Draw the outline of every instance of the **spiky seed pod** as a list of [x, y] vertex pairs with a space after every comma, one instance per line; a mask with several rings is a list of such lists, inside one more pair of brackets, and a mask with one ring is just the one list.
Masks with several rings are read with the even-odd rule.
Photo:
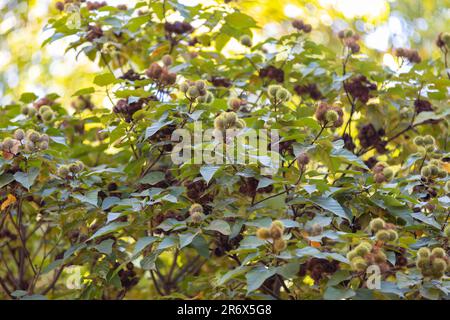
[[424, 140], [422, 136], [417, 136], [413, 139], [415, 140], [413, 141], [416, 146], [424, 146], [425, 144], [424, 145]]
[[48, 146], [48, 142], [44, 141], [39, 142], [39, 146], [38, 144], [40, 150], [47, 150], [49, 145]]
[[435, 258], [432, 262], [432, 267], [433, 273], [443, 273], [447, 268], [447, 264], [446, 260], [445, 260], [441, 258]]
[[303, 30], [304, 26], [304, 24], [303, 20], [297, 19], [296, 19], [291, 22], [293, 23], [291, 23], [294, 28], [298, 30]]
[[195, 86], [190, 86], [187, 91], [186, 93], [188, 97], [188, 98], [193, 99], [197, 98], [200, 94], [198, 88]]
[[435, 247], [437, 248], [433, 248], [431, 252], [431, 256], [434, 258], [444, 258], [446, 255], [446, 253], [444, 249], [439, 247]]
[[444, 235], [448, 238], [450, 238], [450, 225], [447, 225], [444, 230]]
[[437, 177], [442, 178], [446, 178], [447, 176], [447, 172], [445, 170], [441, 169], [439, 171], [438, 169]]
[[426, 257], [419, 257], [416, 262], [416, 267], [420, 269], [425, 269], [430, 266], [430, 259]]
[[39, 141], [40, 137], [39, 133], [32, 129], [28, 129], [26, 133], [26, 138], [31, 141], [34, 142], [35, 142]]
[[67, 177], [69, 173], [69, 169], [68, 166], [64, 165], [63, 165], [59, 167], [58, 170], [57, 174], [62, 177]]
[[152, 79], [158, 79], [161, 75], [163, 71], [162, 67], [157, 63], [155, 62], [153, 62], [150, 66], [145, 72], [147, 76], [148, 77]]
[[357, 256], [351, 260], [351, 266], [353, 270], [360, 271], [364, 271], [367, 267], [367, 263], [364, 258]]
[[165, 66], [169, 66], [173, 64], [173, 60], [171, 56], [169, 55], [165, 55], [162, 57], [162, 61]]
[[40, 136], [40, 140], [38, 141], [42, 142], [46, 142], [49, 143], [49, 136], [47, 134], [43, 134]]
[[387, 258], [384, 252], [380, 250], [379, 251], [375, 253], [374, 257], [374, 261], [378, 264], [385, 262], [386, 262]]
[[9, 138], [5, 138], [3, 142], [3, 149], [6, 150], [11, 150], [9, 149], [13, 148], [14, 144], [14, 140], [13, 139], [8, 137]]
[[418, 257], [423, 258], [429, 258], [431, 254], [431, 252], [429, 248], [423, 247], [419, 249], [417, 253]]
[[284, 231], [284, 225], [281, 221], [277, 220], [274, 220], [271, 225], [271, 226], [275, 226], [281, 229], [283, 233]]
[[348, 252], [346, 256], [349, 261], [350, 261], [354, 260], [352, 259], [358, 256], [358, 253], [354, 250], [352, 250]]
[[226, 125], [225, 118], [221, 115], [220, 115], [214, 119], [214, 125], [215, 129], [220, 130], [224, 130]]
[[277, 93], [282, 87], [279, 85], [270, 85], [268, 88], [268, 93], [269, 97], [274, 98], [275, 98]]
[[281, 101], [286, 102], [290, 100], [290, 95], [289, 91], [284, 88], [280, 88], [279, 91], [278, 89], [275, 96], [278, 101]]
[[36, 148], [35, 143], [32, 141], [31, 140], [27, 140], [24, 145], [24, 148], [26, 152], [34, 152]]
[[429, 166], [431, 173], [432, 176], [437, 176], [439, 169], [438, 167], [434, 165], [431, 165]]
[[203, 208], [201, 204], [195, 203], [193, 204], [192, 204], [189, 210], [189, 214], [191, 214], [195, 212], [199, 212], [203, 213]]
[[427, 178], [431, 176], [432, 172], [431, 174], [431, 170], [429, 166], [426, 166], [421, 169], [421, 174], [422, 176]]
[[184, 82], [180, 84], [179, 89], [181, 92], [185, 93], [187, 92], [189, 88], [189, 84], [186, 82]]
[[371, 220], [369, 226], [371, 231], [376, 232], [380, 230], [385, 228], [385, 221], [383, 219], [379, 218], [376, 218]]
[[73, 173], [77, 173], [80, 172], [79, 167], [77, 163], [71, 163], [69, 166], [69, 171]]
[[270, 235], [272, 239], [277, 240], [275, 239], [280, 239], [282, 237], [283, 231], [280, 227], [276, 225], [272, 225], [270, 228]]
[[195, 83], [196, 88], [200, 91], [206, 89], [206, 85], [205, 81], [201, 80], [197, 80]]
[[381, 230], [376, 233], [376, 239], [380, 241], [386, 242], [389, 241], [390, 237], [390, 235], [388, 231], [386, 230]]
[[195, 223], [200, 223], [204, 218], [204, 214], [200, 212], [193, 212], [190, 216], [192, 221]]
[[214, 100], [214, 96], [211, 92], [207, 91], [206, 97], [205, 99], [205, 103], [207, 104], [211, 104]]
[[34, 117], [32, 116], [36, 115], [37, 111], [35, 108], [31, 107], [29, 107], [28, 114], [29, 117]]
[[225, 117], [226, 127], [229, 128], [234, 126], [237, 121], [237, 114], [233, 112], [228, 112], [224, 115]]
[[237, 110], [238, 110], [241, 105], [241, 99], [237, 98], [230, 98], [227, 103], [230, 109]]
[[17, 129], [14, 133], [14, 138], [17, 140], [21, 140], [25, 138], [25, 134], [24, 130], [20, 129]]
[[305, 24], [303, 28], [303, 31], [306, 33], [310, 33], [312, 30], [312, 25], [310, 24]]
[[297, 162], [300, 167], [303, 166], [307, 165], [309, 163], [310, 159], [307, 153], [301, 153], [297, 158]]
[[252, 45], [252, 39], [247, 35], [243, 35], [240, 39], [240, 43], [245, 46], [247, 47], [251, 47]]
[[280, 239], [275, 239], [273, 244], [276, 252], [280, 252], [286, 249], [287, 245], [287, 243], [284, 239], [278, 238]]
[[271, 231], [267, 228], [259, 228], [256, 233], [257, 237], [262, 240], [267, 240], [271, 237], [270, 232]]
[[312, 225], [312, 235], [315, 236], [321, 234], [323, 232], [323, 228], [320, 224], [316, 223]]
[[337, 112], [335, 110], [331, 110], [331, 109], [327, 111], [326, 110], [325, 116], [325, 120], [328, 122], [333, 123], [338, 120], [339, 116]]
[[44, 122], [48, 122], [52, 120], [54, 116], [54, 113], [51, 111], [47, 111], [45, 112], [41, 115], [41, 116]]
[[433, 136], [429, 135], [427, 135], [423, 137], [423, 141], [424, 145], [433, 145], [435, 144], [435, 140]]
[[398, 233], [394, 230], [390, 229], [392, 230], [388, 230], [389, 236], [389, 241], [391, 241], [392, 242], [397, 240], [398, 238]]
[[386, 180], [388, 180], [388, 181], [392, 179], [394, 175], [394, 173], [392, 169], [388, 167], [387, 167], [383, 169], [383, 174]]
[[52, 109], [49, 106], [45, 105], [43, 107], [42, 105], [39, 109], [39, 114], [42, 115], [47, 112], [50, 111], [51, 113]]
[[80, 173], [83, 169], [84, 170], [85, 167], [83, 162], [79, 161], [76, 161], [77, 166], [78, 165], [79, 171]]
[[359, 244], [355, 249], [354, 249], [358, 256], [362, 256], [362, 257], [369, 253], [370, 251], [371, 250], [367, 248], [367, 246]]
[[235, 125], [237, 129], [242, 129], [246, 127], [246, 122], [242, 119], [238, 119], [238, 120]]
[[353, 30], [349, 29], [348, 29], [344, 31], [344, 34], [345, 38], [348, 38], [353, 36], [354, 34]]

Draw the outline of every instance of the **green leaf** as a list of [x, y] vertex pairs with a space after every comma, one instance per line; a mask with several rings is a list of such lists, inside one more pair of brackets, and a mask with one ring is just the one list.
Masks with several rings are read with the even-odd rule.
[[269, 269], [269, 268], [260, 266], [250, 271], [246, 274], [247, 286], [247, 294], [248, 294], [256, 290], [261, 287], [261, 286], [264, 282], [266, 280], [272, 276], [276, 273], [276, 269], [274, 268]]
[[334, 287], [328, 287], [324, 293], [324, 299], [327, 300], [342, 300], [347, 299], [353, 297], [356, 293], [351, 289], [342, 288]]
[[92, 87], [87, 87], [89, 88], [84, 88], [76, 91], [72, 96], [72, 97], [77, 96], [90, 94], [95, 93], [95, 89]]
[[222, 220], [214, 220], [208, 226], [203, 229], [207, 230], [216, 231], [221, 233], [225, 235], [230, 235], [231, 233], [231, 229], [229, 225], [226, 221]]
[[256, 21], [251, 17], [250, 16], [240, 12], [235, 12], [225, 17], [225, 22], [234, 28], [239, 29], [246, 29], [254, 27], [256, 27]]
[[35, 95], [35, 94], [31, 92], [26, 92], [28, 93], [24, 93], [21, 95], [19, 100], [24, 103], [30, 103], [34, 101], [39, 97]]
[[99, 86], [106, 86], [115, 82], [116, 80], [115, 76], [112, 73], [108, 72], [106, 73], [100, 74], [96, 76], [95, 77], [93, 83]]
[[13, 175], [9, 173], [5, 173], [0, 176], [0, 188], [2, 188], [7, 185], [11, 182], [15, 180]]
[[22, 172], [16, 172], [14, 175], [14, 179], [21, 184], [27, 189], [29, 190], [30, 188], [34, 183], [39, 173], [39, 168], [33, 167], [29, 170], [29, 172], [28, 173]]
[[157, 238], [152, 236], [149, 236], [138, 239], [138, 240], [135, 245], [134, 248], [132, 255], [134, 257], [141, 253], [147, 246], [151, 244], [157, 240]]
[[129, 223], [127, 222], [113, 222], [101, 228], [94, 233], [87, 241], [89, 241], [109, 233], [115, 232], [129, 225]]
[[200, 168], [200, 173], [206, 182], [208, 184], [213, 177], [216, 172], [220, 169], [220, 166], [215, 166], [205, 165]]
[[165, 180], [165, 173], [158, 171], [152, 171], [143, 177], [140, 181], [140, 183], [144, 184], [148, 184], [153, 185], [161, 181]]
[[179, 243], [180, 249], [181, 249], [191, 244], [194, 239], [197, 235], [199, 233], [191, 233], [187, 232], [189, 233], [181, 233], [179, 236]]

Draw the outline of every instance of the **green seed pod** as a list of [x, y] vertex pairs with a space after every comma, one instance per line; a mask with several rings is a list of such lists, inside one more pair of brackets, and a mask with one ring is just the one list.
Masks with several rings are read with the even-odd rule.
[[312, 226], [311, 231], [313, 236], [315, 236], [321, 234], [323, 232], [323, 228], [320, 224], [316, 223], [315, 222]]
[[276, 98], [279, 102], [280, 101], [286, 102], [290, 100], [290, 95], [289, 91], [284, 88], [280, 88], [276, 93]]
[[425, 148], [425, 150], [429, 153], [430, 153], [436, 150], [436, 146], [434, 145], [427, 145]]
[[386, 180], [388, 181], [392, 179], [394, 175], [394, 173], [392, 169], [388, 167], [387, 167], [383, 169], [383, 174]]
[[354, 258], [358, 256], [359, 256], [355, 250], [352, 250], [348, 252], [346, 256], [349, 261], [352, 261], [353, 259]]
[[431, 165], [429, 166], [430, 170], [432, 176], [436, 176], [438, 173], [439, 169], [438, 167], [434, 165]]
[[431, 256], [435, 258], [444, 258], [446, 255], [446, 253], [444, 249], [439, 247], [435, 247], [437, 248], [433, 248], [431, 252]]
[[359, 245], [354, 249], [356, 253], [358, 256], [362, 256], [362, 257], [369, 253], [371, 251], [366, 247], [368, 246], [362, 245], [361, 244]]
[[8, 137], [9, 138], [5, 138], [3, 142], [3, 146], [4, 150], [11, 150], [9, 149], [13, 148], [14, 144], [15, 144], [13, 139]]
[[79, 169], [79, 173], [80, 172], [85, 168], [84, 163], [80, 161], [76, 161], [76, 165], [77, 165]]
[[186, 82], [184, 82], [179, 85], [179, 90], [184, 93], [186, 93], [187, 92], [189, 88], [189, 84]]
[[17, 140], [23, 140], [25, 138], [25, 134], [24, 130], [20, 129], [17, 129], [14, 133], [14, 138]]
[[279, 227], [280, 226], [276, 224], [272, 224], [270, 228], [270, 234], [271, 238], [276, 240], [281, 238], [283, 234], [283, 229]]
[[431, 277], [438, 280], [442, 278], [444, 275], [444, 271], [435, 271], [431, 270]]
[[444, 230], [444, 235], [448, 238], [450, 238], [450, 225], [447, 225]]
[[193, 204], [192, 204], [189, 210], [190, 215], [191, 214], [195, 212], [199, 212], [203, 213], [203, 208], [201, 204], [195, 203]]
[[415, 140], [413, 141], [415, 145], [420, 146], [424, 146], [424, 140], [422, 136], [417, 136], [413, 139]]
[[220, 130], [224, 130], [226, 125], [225, 118], [221, 115], [219, 115], [214, 121], [214, 125], [215, 129]]
[[425, 257], [419, 257], [416, 262], [416, 264], [417, 268], [421, 269], [425, 269], [429, 267], [430, 265], [430, 259]]
[[214, 100], [214, 95], [210, 92], [208, 91], [206, 95], [205, 103], [207, 104], [211, 104]]
[[435, 140], [433, 136], [429, 135], [427, 135], [423, 137], [423, 141], [424, 145], [433, 145], [435, 144]]
[[345, 30], [344, 34], [346, 38], [352, 37], [354, 34], [353, 30], [349, 29]]
[[71, 163], [69, 166], [69, 171], [73, 173], [77, 173], [80, 172], [80, 169], [77, 163]]
[[430, 252], [429, 248], [423, 247], [419, 249], [417, 253], [418, 257], [423, 258], [429, 258], [431, 254], [431, 250]]
[[246, 127], [246, 122], [242, 119], [238, 119], [238, 120], [235, 125], [237, 129], [242, 129]]
[[421, 169], [421, 174], [423, 177], [427, 177], [427, 178], [431, 176], [431, 171], [430, 167], [426, 166]]
[[259, 228], [256, 233], [257, 237], [262, 240], [267, 240], [271, 237], [270, 234], [270, 230], [267, 228]]
[[437, 258], [432, 261], [432, 267], [433, 273], [444, 273], [447, 268], [447, 264], [445, 260], [441, 258]]
[[50, 111], [51, 113], [52, 109], [49, 106], [45, 105], [39, 108], [39, 114], [42, 115], [45, 113]]
[[287, 245], [287, 242], [283, 239], [279, 238], [281, 239], [275, 239], [274, 243], [273, 243], [275, 251], [278, 252], [280, 252], [286, 249]]
[[381, 263], [386, 262], [387, 258], [384, 252], [380, 250], [380, 251], [377, 252], [374, 257], [374, 261], [377, 263]]
[[54, 116], [54, 113], [52, 111], [48, 111], [44, 113], [41, 116], [44, 122], [48, 122], [52, 120]]
[[197, 98], [200, 94], [198, 88], [195, 86], [190, 86], [187, 91], [186, 94], [189, 97], [187, 98], [193, 99]]
[[251, 36], [245, 35], [243, 35], [240, 39], [240, 43], [245, 46], [250, 47], [252, 46], [252, 41], [250, 37]]
[[47, 150], [49, 145], [48, 146], [48, 142], [44, 141], [39, 142], [39, 146], [38, 144], [40, 150]]
[[438, 171], [437, 176], [440, 178], [446, 178], [447, 176], [447, 172], [445, 170], [441, 169], [439, 170]]
[[351, 261], [351, 265], [352, 269], [358, 271], [362, 271], [366, 270], [367, 266], [367, 262], [361, 257], [358, 256], [358, 257], [353, 258]]
[[35, 143], [29, 140], [27, 140], [24, 145], [25, 151], [28, 152], [33, 152], [36, 150], [36, 146]]
[[206, 85], [205, 81], [201, 80], [197, 80], [195, 83], [195, 86], [199, 91], [204, 90], [206, 89]]
[[376, 239], [380, 241], [387, 242], [389, 241], [390, 237], [390, 235], [388, 231], [386, 230], [381, 230], [376, 233]]
[[334, 110], [327, 110], [325, 114], [325, 120], [332, 123], [338, 120], [339, 118], [339, 117], [338, 113]]
[[162, 57], [162, 61], [165, 66], [169, 66], [173, 64], [173, 60], [171, 56], [169, 55], [165, 55]]
[[236, 113], [232, 112], [226, 112], [224, 116], [225, 116], [226, 127], [229, 128], [234, 126], [238, 119]]
[[43, 134], [40, 136], [40, 140], [38, 141], [43, 142], [44, 142], [44, 141], [48, 143], [49, 143], [49, 136], [47, 134]]
[[376, 232], [380, 230], [385, 228], [385, 221], [383, 219], [379, 218], [376, 218], [371, 220], [369, 226], [371, 230], [371, 231]]
[[274, 98], [275, 98], [277, 93], [282, 87], [279, 85], [270, 85], [268, 88], [268, 93], [269, 97]]
[[39, 132], [38, 134], [35, 130], [31, 129], [28, 129], [30, 130], [27, 130], [26, 135], [27, 139], [33, 142], [38, 142], [40, 138]]
[[397, 240], [398, 238], [398, 233], [394, 230], [390, 229], [389, 231], [388, 229], [389, 237], [389, 241], [391, 241], [392, 242]]
[[62, 177], [67, 177], [69, 173], [69, 169], [68, 166], [64, 165], [63, 165], [58, 168], [58, 172], [57, 174]]
[[201, 223], [199, 222], [203, 221], [204, 217], [205, 217], [203, 213], [199, 212], [194, 212], [190, 217], [192, 221], [192, 222], [197, 223]]

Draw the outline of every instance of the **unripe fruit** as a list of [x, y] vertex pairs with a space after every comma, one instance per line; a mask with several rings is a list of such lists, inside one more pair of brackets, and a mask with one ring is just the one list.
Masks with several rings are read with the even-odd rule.
[[418, 250], [417, 255], [421, 258], [429, 258], [431, 254], [431, 252], [428, 248], [424, 247], [423, 247]]
[[24, 139], [25, 135], [25, 134], [24, 130], [20, 129], [17, 129], [14, 133], [14, 137], [16, 140], [20, 140]]
[[232, 99], [228, 100], [228, 105], [231, 109], [235, 110], [239, 109], [239, 108], [241, 105], [241, 100], [238, 98], [230, 98]]
[[376, 235], [377, 240], [385, 242], [389, 241], [390, 237], [390, 235], [388, 231], [386, 230], [381, 230], [377, 232]]
[[34, 152], [35, 150], [35, 143], [29, 140], [27, 140], [24, 145], [25, 151], [30, 152]]
[[270, 85], [268, 88], [268, 93], [269, 97], [273, 98], [276, 97], [277, 92], [282, 88], [281, 86], [277, 85]]
[[258, 238], [262, 240], [266, 240], [270, 238], [271, 237], [270, 232], [271, 231], [267, 228], [259, 228], [256, 234]]
[[307, 153], [301, 153], [297, 158], [297, 164], [298, 162], [299, 166], [303, 166], [308, 164], [310, 160], [310, 159]]
[[27, 139], [33, 142], [35, 142], [39, 141], [40, 137], [39, 133], [38, 133], [32, 129], [28, 129], [30, 130], [27, 130], [26, 135]]
[[162, 57], [162, 61], [165, 66], [169, 66], [172, 65], [173, 61], [172, 57], [169, 55], [165, 55]]
[[426, 145], [433, 145], [435, 144], [435, 140], [433, 136], [429, 135], [427, 135], [423, 137], [423, 143]]
[[369, 253], [370, 250], [365, 246], [360, 244], [361, 245], [358, 245], [355, 249], [356, 254], [359, 256], [364, 256]]
[[426, 166], [421, 169], [421, 174], [423, 177], [427, 177], [427, 178], [431, 176], [431, 171], [430, 167]]
[[52, 109], [49, 106], [45, 105], [39, 108], [39, 114], [42, 115], [45, 113], [50, 111], [51, 113]]
[[424, 140], [422, 136], [418, 136], [414, 138], [414, 144], [418, 146], [423, 146], [424, 144]]
[[186, 82], [182, 82], [184, 83], [180, 84], [179, 88], [181, 92], [185, 93], [187, 92], [189, 88], [189, 84]]
[[312, 231], [311, 229], [312, 235], [314, 235], [315, 236], [321, 234], [323, 232], [323, 228], [320, 224], [316, 223], [312, 225]]
[[446, 255], [446, 253], [444, 249], [439, 247], [435, 247], [437, 248], [433, 248], [431, 252], [431, 256], [435, 258], [444, 258]]
[[435, 258], [432, 263], [432, 267], [433, 273], [442, 273], [446, 270], [447, 266], [447, 264], [445, 260], [441, 258]]
[[417, 268], [422, 269], [427, 269], [425, 268], [429, 267], [430, 262], [429, 258], [422, 257], [418, 257], [420, 258], [416, 261], [416, 264]]
[[44, 141], [40, 141], [42, 142], [39, 142], [39, 149], [43, 150], [47, 150], [48, 148], [48, 142]]
[[40, 136], [40, 140], [38, 140], [42, 142], [44, 141], [48, 143], [49, 141], [49, 136], [47, 134], [43, 134]]
[[436, 146], [434, 145], [427, 145], [425, 148], [425, 149], [428, 153], [432, 152], [436, 150]]
[[358, 256], [359, 257], [356, 257], [351, 260], [351, 264], [352, 268], [353, 269], [357, 271], [364, 271], [367, 267], [367, 263], [363, 258]]
[[338, 113], [334, 110], [327, 110], [325, 114], [325, 120], [328, 122], [332, 122], [330, 123], [337, 121], [339, 117]]
[[195, 83], [195, 85], [199, 91], [205, 89], [206, 89], [206, 83], [202, 80], [197, 80]]
[[58, 168], [58, 175], [62, 177], [66, 177], [69, 173], [69, 170], [67, 166], [65, 165], [64, 165]]
[[191, 214], [195, 212], [198, 212], [203, 213], [203, 208], [201, 204], [195, 203], [193, 204], [192, 204], [189, 210], [190, 215]]
[[14, 144], [14, 140], [11, 138], [6, 138], [3, 142], [3, 146], [4, 150], [11, 150], [9, 149], [13, 148]]
[[394, 174], [393, 170], [390, 168], [388, 167], [383, 169], [383, 174], [386, 180], [391, 180], [393, 178]]
[[237, 120], [237, 116], [236, 113], [232, 112], [228, 112], [223, 116], [225, 116], [225, 120], [226, 124], [227, 127], [231, 127], [234, 126]]
[[389, 236], [389, 241], [396, 241], [398, 238], [398, 233], [394, 230], [388, 230]]
[[450, 238], [450, 225], [447, 225], [444, 230], [444, 235], [448, 238]]
[[376, 232], [380, 230], [385, 228], [385, 221], [383, 219], [379, 218], [372, 219], [369, 225], [371, 231]]
[[47, 111], [45, 112], [44, 112], [41, 116], [44, 122], [48, 122], [52, 120], [54, 115], [55, 114], [51, 111]]
[[251, 36], [245, 35], [243, 35], [240, 39], [241, 44], [245, 46], [250, 47], [252, 46], [252, 41], [250, 37]]
[[303, 30], [304, 26], [304, 25], [303, 21], [299, 19], [296, 19], [292, 21], [292, 26], [297, 29], [299, 30]]
[[310, 33], [312, 31], [312, 27], [311, 24], [305, 24], [303, 28], [303, 31], [306, 33]]
[[354, 30], [348, 29], [344, 31], [344, 34], [346, 38], [351, 37], [355, 34], [354, 33], [353, 31]]
[[430, 170], [432, 176], [436, 176], [438, 173], [439, 169], [438, 167], [434, 165], [431, 165], [429, 166]]
[[77, 173], [80, 172], [80, 169], [77, 163], [73, 163], [69, 165], [69, 171], [73, 173]]
[[274, 244], [274, 248], [276, 252], [280, 252], [286, 249], [287, 245], [286, 241], [283, 239], [275, 239]]
[[192, 99], [194, 99], [198, 97], [199, 95], [199, 91], [197, 87], [195, 86], [191, 86], [187, 91], [187, 96]]
[[280, 88], [276, 93], [276, 98], [277, 100], [286, 102], [290, 100], [290, 95], [289, 91], [284, 88]]
[[278, 220], [274, 220], [271, 225], [271, 226], [275, 226], [281, 229], [283, 233], [284, 231], [284, 226], [282, 222]]
[[150, 65], [149, 69], [145, 70], [147, 71], [145, 72], [148, 77], [152, 79], [158, 79], [160, 76], [163, 70], [159, 64], [155, 62]]
[[279, 226], [272, 224], [272, 226], [270, 228], [270, 235], [272, 239], [276, 240], [281, 238], [283, 233], [283, 231]]
[[346, 256], [349, 261], [351, 261], [356, 257], [358, 256], [358, 253], [354, 250], [352, 250], [348, 252]]
[[196, 223], [200, 223], [204, 218], [204, 214], [200, 212], [193, 212], [190, 216], [193, 222]]
[[235, 125], [237, 129], [242, 129], [246, 127], [246, 122], [242, 119], [238, 119], [238, 120]]
[[27, 106], [22, 106], [21, 109], [21, 113], [24, 115], [28, 115], [29, 113], [29, 109], [31, 109]]
[[374, 261], [379, 264], [380, 263], [386, 262], [387, 258], [384, 252], [380, 250], [380, 251], [377, 252], [374, 257]]
[[447, 177], [447, 173], [446, 171], [441, 169], [442, 170], [438, 170], [437, 176], [440, 178], [445, 178]]
[[216, 117], [216, 119], [214, 121], [214, 125], [215, 129], [220, 130], [224, 130], [225, 128], [225, 121], [224, 117], [220, 115], [221, 116]]

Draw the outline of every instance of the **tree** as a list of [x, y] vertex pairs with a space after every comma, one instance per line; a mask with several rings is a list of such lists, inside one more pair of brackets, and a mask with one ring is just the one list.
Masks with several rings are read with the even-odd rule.
[[[85, 299], [166, 298], [380, 299], [448, 299], [448, 253], [449, 222], [448, 89], [450, 83], [447, 65], [450, 37], [448, 33], [437, 34], [436, 46], [442, 54], [436, 59], [421, 56], [414, 48], [397, 48], [392, 53], [398, 60], [398, 71], [381, 65], [379, 55], [366, 48], [353, 28], [330, 32], [338, 46], [326, 46], [309, 39], [313, 27], [306, 21], [293, 19], [289, 34], [255, 43], [253, 33], [259, 21], [228, 4], [186, 6], [174, 1], [138, 2], [135, 7], [113, 6], [98, 2], [58, 1], [59, 15], [47, 23], [53, 34], [43, 45], [71, 38], [68, 49], [85, 56], [101, 68], [90, 87], [77, 87], [72, 105], [62, 105], [58, 94], [39, 97], [33, 92], [23, 93], [18, 102], [1, 108], [2, 150], [0, 185], [3, 199], [0, 216], [0, 294], [5, 298], [80, 298]], [[266, 154], [252, 153], [252, 163], [233, 162], [219, 152], [219, 147], [234, 146], [252, 150], [252, 141], [238, 138], [253, 130], [276, 132], [280, 136], [258, 136], [258, 149], [267, 148]], [[183, 149], [192, 155], [213, 150], [223, 162], [207, 163], [192, 156], [176, 164], [173, 157]], [[218, 140], [195, 140], [198, 125], [219, 135]], [[181, 150], [173, 135], [181, 132], [194, 139]], [[113, 109], [95, 103], [93, 97], [103, 92]], [[222, 50], [232, 39], [240, 41], [233, 55]]]

